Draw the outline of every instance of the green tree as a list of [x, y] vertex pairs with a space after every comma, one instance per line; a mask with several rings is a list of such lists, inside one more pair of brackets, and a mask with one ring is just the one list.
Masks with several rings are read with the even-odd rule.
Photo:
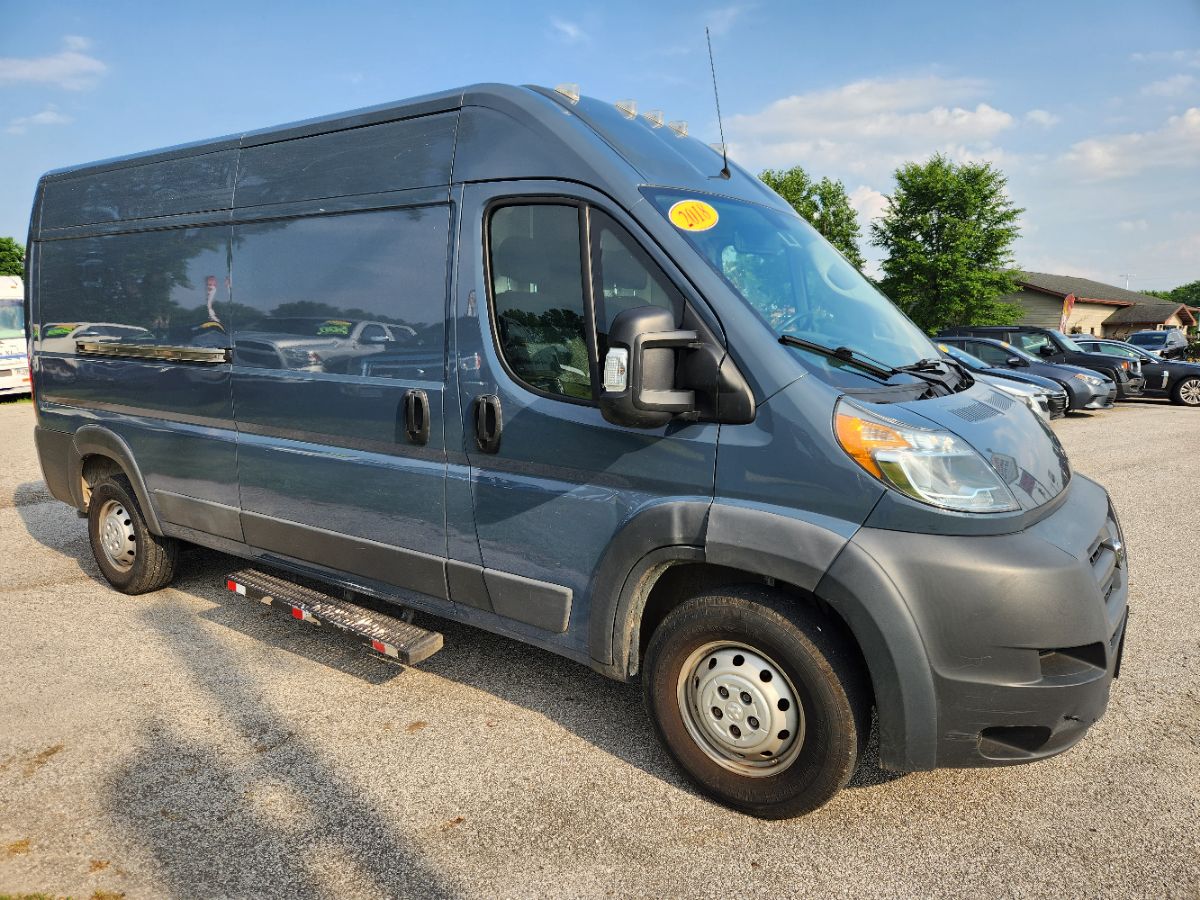
[[1155, 295], [1170, 300], [1190, 306], [1200, 306], [1200, 279], [1164, 292], [1155, 292]]
[[24, 247], [13, 238], [9, 237], [0, 237], [0, 275], [13, 275], [23, 277], [24, 273]]
[[839, 249], [854, 266], [861, 270], [864, 263], [858, 244], [860, 229], [857, 217], [842, 183], [825, 177], [816, 182], [800, 165], [786, 170], [764, 170], [758, 177], [782, 197], [832, 244]]
[[1007, 196], [1005, 175], [988, 163], [957, 163], [939, 154], [924, 163], [906, 163], [895, 172], [896, 185], [883, 217], [872, 225], [872, 243], [888, 254], [882, 265], [881, 289], [920, 326], [932, 332], [944, 327], [960, 325], [1009, 324], [1021, 317], [1022, 307], [1001, 301], [1002, 296], [1014, 290], [1011, 247], [1019, 232], [1017, 221], [1023, 210], [1013, 207]]

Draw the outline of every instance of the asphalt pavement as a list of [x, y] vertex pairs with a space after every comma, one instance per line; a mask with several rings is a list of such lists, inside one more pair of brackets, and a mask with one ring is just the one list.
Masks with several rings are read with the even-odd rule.
[[176, 585], [154, 594], [130, 598], [108, 588], [91, 558], [84, 520], [46, 493], [33, 450], [31, 404], [0, 403], [0, 894], [151, 897], [669, 897], [1200, 896], [1200, 560], [1198, 548], [1200, 413], [1149, 400], [1054, 424], [1077, 470], [1108, 486], [1122, 518], [1132, 563], [1131, 617], [1122, 673], [1106, 716], [1080, 745], [1060, 757], [1025, 767], [893, 775], [865, 760], [852, 785], [824, 809], [803, 819], [768, 824], [712, 804], [684, 784], [654, 740], [636, 687], [615, 684], [581, 666], [497, 636], [423, 616], [419, 622], [445, 634], [445, 649], [417, 668], [400, 667], [224, 591], [222, 577], [238, 563], [212, 551], [188, 550]]

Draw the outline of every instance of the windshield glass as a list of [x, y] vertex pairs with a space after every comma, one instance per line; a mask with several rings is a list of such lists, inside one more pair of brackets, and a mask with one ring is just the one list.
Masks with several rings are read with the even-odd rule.
[[22, 299], [6, 299], [0, 301], [0, 339], [24, 338], [24, 311]]
[[1086, 352], [1072, 339], [1058, 330], [1051, 330], [1051, 333], [1056, 336], [1062, 346], [1067, 350], [1073, 352]]
[[[753, 204], [715, 196], [663, 190], [645, 190], [653, 204], [778, 336], [789, 335], [831, 348], [846, 347], [888, 366], [897, 367], [939, 357], [931, 341], [812, 227], [800, 217]], [[698, 218], [688, 221], [688, 206], [699, 209]]]
[[946, 355], [956, 360], [969, 368], [977, 370], [991, 368], [990, 364], [983, 360], [953, 345], [939, 343], [937, 346], [940, 351]]
[[1150, 347], [1160, 347], [1166, 343], [1166, 336], [1165, 332], [1160, 332], [1156, 333], [1135, 333], [1128, 338], [1128, 342], [1139, 346]]

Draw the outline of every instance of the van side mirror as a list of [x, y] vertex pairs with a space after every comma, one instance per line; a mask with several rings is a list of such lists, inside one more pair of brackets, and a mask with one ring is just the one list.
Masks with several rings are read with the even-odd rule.
[[1041, 356], [1048, 357], [1055, 355], [1055, 348], [1054, 348], [1048, 344], [1044, 344], [1038, 348]]
[[1024, 367], [1028, 366], [1028, 362], [1020, 357], [1016, 356], [1012, 356], [1006, 360], [1006, 364], [1010, 367]]
[[676, 389], [677, 354], [680, 349], [694, 349], [702, 346], [697, 331], [677, 329], [671, 310], [648, 306], [624, 310], [611, 323], [608, 335], [609, 347], [603, 363], [603, 387], [599, 400], [601, 412], [606, 420], [613, 424], [642, 428], [661, 427], [678, 415], [696, 411], [695, 391]]

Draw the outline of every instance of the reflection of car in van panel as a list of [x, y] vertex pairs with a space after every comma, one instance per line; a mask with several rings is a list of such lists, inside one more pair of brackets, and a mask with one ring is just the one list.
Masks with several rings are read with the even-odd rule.
[[[476, 625], [563, 655], [623, 682], [639, 675], [658, 735], [684, 773], [711, 796], [760, 817], [789, 817], [819, 807], [849, 780], [875, 715], [882, 765], [899, 771], [1008, 764], [1047, 757], [1073, 746], [1104, 711], [1122, 650], [1128, 589], [1124, 543], [1105, 490], [1072, 470], [1053, 433], [1019, 403], [941, 358], [935, 346], [781, 199], [699, 141], [597, 100], [540, 88], [488, 85], [45, 175], [30, 224], [31, 323], [113, 319], [168, 336], [150, 351], [133, 344], [49, 354], [34, 340], [39, 454], [51, 493], [86, 513], [94, 556], [108, 581], [131, 594], [168, 584], [185, 541], [250, 560], [226, 585], [306, 620], [332, 623], [388, 657], [416, 663], [440, 647], [440, 635], [407, 619], [412, 609]], [[293, 333], [264, 320], [309, 319], [385, 325], [393, 339], [376, 345], [348, 334]], [[282, 367], [285, 350], [321, 353], [332, 348], [340, 369]], [[202, 346], [172, 324], [219, 321]], [[44, 363], [70, 358], [73, 379]], [[173, 227], [139, 231], [147, 217]]]
[[235, 358], [243, 363], [270, 368], [283, 368], [313, 371], [342, 372], [357, 368], [356, 360], [361, 357], [383, 352], [388, 345], [411, 338], [415, 332], [408, 326], [384, 323], [313, 317], [267, 317], [239, 331], [235, 346]]
[[95, 322], [97, 323], [48, 323], [41, 331], [40, 350], [47, 353], [74, 353], [78, 341], [112, 342], [127, 341], [155, 341], [152, 332], [145, 328], [112, 323]]

